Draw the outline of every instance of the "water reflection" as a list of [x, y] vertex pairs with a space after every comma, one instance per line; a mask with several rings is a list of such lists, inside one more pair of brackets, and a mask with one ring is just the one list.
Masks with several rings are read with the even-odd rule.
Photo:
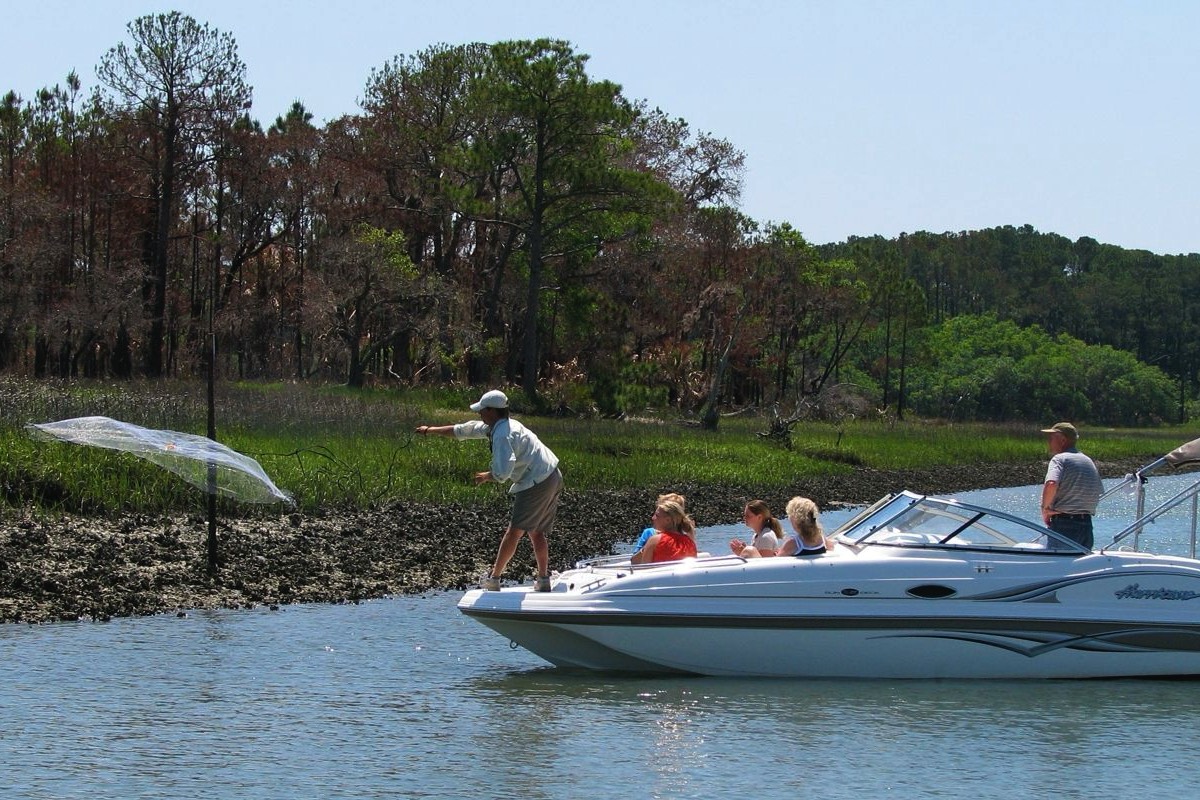
[[[491, 713], [505, 713], [520, 720], [513, 729], [521, 741], [547, 745], [536, 757], [550, 770], [574, 768], [610, 786], [639, 787], [643, 792], [613, 796], [698, 797], [737, 790], [752, 778], [757, 786], [803, 786], [805, 792], [826, 797], [875, 796], [883, 790], [903, 796], [935, 796], [965, 792], [981, 797], [1015, 797], [1052, 792], [1076, 797], [1075, 787], [1097, 785], [1113, 792], [1158, 782], [1184, 750], [1196, 749], [1178, 733], [1200, 722], [1200, 711], [1191, 704], [1194, 683], [1165, 681], [1022, 682], [906, 681], [745, 681], [703, 678], [589, 678], [549, 668], [469, 680], [470, 691]], [[517, 776], [508, 752], [487, 757], [480, 766], [490, 775]], [[1123, 752], [1121, 770], [1095, 772], [1099, 753]], [[767, 788], [766, 797], [786, 796]]]

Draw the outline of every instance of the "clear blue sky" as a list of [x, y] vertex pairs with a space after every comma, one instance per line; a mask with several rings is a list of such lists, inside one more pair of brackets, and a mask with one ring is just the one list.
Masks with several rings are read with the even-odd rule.
[[548, 36], [567, 40], [590, 58], [590, 75], [622, 84], [625, 92], [732, 143], [748, 156], [741, 210], [758, 221], [788, 221], [814, 243], [845, 240], [846, 236], [971, 230], [1009, 224], [1162, 253], [1200, 252], [1200, 3], [1193, 0], [819, 0], [507, 0], [182, 0], [161, 4], [123, 0], [9, 0], [0, 59], [0, 91], [14, 89], [27, 98], [76, 69], [88, 89], [96, 84], [95, 67], [108, 49], [125, 40], [128, 22], [144, 14], [178, 10], [235, 36], [254, 91], [253, 115], [267, 125], [299, 98], [320, 122], [355, 111], [371, 69], [432, 45]]

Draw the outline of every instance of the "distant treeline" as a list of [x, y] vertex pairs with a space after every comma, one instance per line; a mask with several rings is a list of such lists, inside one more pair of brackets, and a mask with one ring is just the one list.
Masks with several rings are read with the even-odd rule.
[[365, 78], [360, 112], [316, 126], [300, 101], [266, 128], [251, 115], [252, 96], [234, 38], [180, 13], [139, 17], [96, 67], [98, 86], [86, 93], [77, 74], [26, 99], [11, 91], [0, 100], [0, 371], [34, 377], [148, 378], [203, 376], [214, 353], [216, 374], [231, 379], [520, 386], [528, 403], [613, 413], [669, 405], [715, 424], [721, 409], [778, 404], [787, 414], [910, 413], [984, 419], [1069, 417], [1094, 423], [1139, 424], [1178, 418], [1196, 395], [1198, 330], [1192, 285], [1200, 280], [1200, 256], [1161, 256], [1019, 228], [861, 239], [815, 247], [788, 223], [758, 223], [737, 211], [744, 157], [735, 146], [623, 94], [620, 86], [587, 74], [587, 57], [558, 39], [434, 47], [382, 63]]

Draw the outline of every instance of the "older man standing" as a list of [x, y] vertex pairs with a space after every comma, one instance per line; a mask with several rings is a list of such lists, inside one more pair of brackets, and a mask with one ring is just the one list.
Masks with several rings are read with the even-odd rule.
[[437, 426], [421, 425], [416, 428], [417, 434], [446, 436], [458, 439], [488, 439], [491, 452], [491, 469], [474, 475], [475, 483], [512, 481], [509, 493], [514, 497], [509, 526], [500, 543], [492, 570], [481, 582], [481, 588], [490, 591], [500, 591], [500, 577], [514, 554], [521, 538], [528, 534], [534, 553], [538, 572], [534, 587], [536, 591], [550, 591], [548, 546], [547, 535], [553, 530], [562, 489], [562, 479], [557, 456], [520, 422], [510, 419], [507, 395], [498, 390], [490, 390], [469, 408], [480, 414], [480, 420], [451, 425]]
[[1052, 530], [1090, 549], [1094, 542], [1092, 519], [1103, 490], [1100, 474], [1093, 460], [1076, 449], [1078, 430], [1070, 422], [1060, 422], [1040, 432], [1048, 435], [1048, 448], [1051, 455], [1042, 492], [1041, 512], [1044, 523]]

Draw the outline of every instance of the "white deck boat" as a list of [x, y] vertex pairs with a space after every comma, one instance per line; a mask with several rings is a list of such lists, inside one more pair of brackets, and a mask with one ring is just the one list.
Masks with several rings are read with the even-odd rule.
[[[703, 557], [665, 564], [630, 565], [627, 555], [590, 560], [556, 576], [550, 593], [535, 593], [524, 587], [468, 592], [459, 603], [460, 611], [557, 666], [611, 672], [825, 678], [1072, 678], [1200, 675], [1200, 559], [1130, 551], [1121, 545], [1166, 511], [1200, 492], [1200, 482], [1135, 521], [1102, 550], [1090, 551], [1031, 521], [964, 502], [903, 492], [885, 497], [831, 534], [838, 546], [823, 556], [795, 558]], [[1140, 491], [1148, 472], [1163, 464], [1179, 465], [1197, 458], [1200, 438], [1125, 478]]]

